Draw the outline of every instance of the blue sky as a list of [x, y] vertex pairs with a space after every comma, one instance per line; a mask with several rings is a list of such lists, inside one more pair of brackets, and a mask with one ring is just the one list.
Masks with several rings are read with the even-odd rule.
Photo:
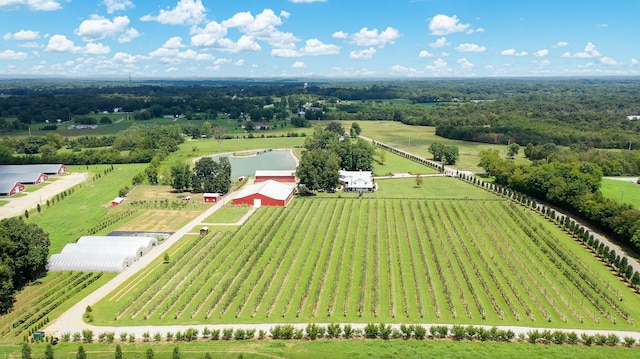
[[126, 79], [130, 73], [133, 78], [170, 78], [271, 77], [388, 78], [566, 76], [640, 76], [640, 0], [620, 0], [613, 2], [589, 0], [485, 0], [215, 0], [0, 0], [0, 77], [39, 76]]

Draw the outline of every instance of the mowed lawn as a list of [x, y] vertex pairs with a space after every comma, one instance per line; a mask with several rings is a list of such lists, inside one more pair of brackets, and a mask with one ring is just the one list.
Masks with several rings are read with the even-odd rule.
[[[393, 198], [295, 198], [288, 208], [260, 208], [246, 224], [234, 232], [213, 232], [206, 236], [188, 236], [171, 249], [170, 264], [158, 260], [93, 307], [95, 323], [103, 325], [241, 323], [324, 322], [448, 323], [606, 329], [638, 329], [632, 319], [640, 315], [640, 299], [595, 258], [566, 234], [531, 210], [497, 197], [472, 197], [476, 188], [457, 180], [439, 178], [450, 191], [435, 188], [431, 197], [398, 199], [397, 185], [388, 188]], [[465, 194], [452, 199], [451, 193]]]
[[604, 197], [632, 205], [635, 207], [640, 207], [640, 185], [636, 183], [636, 181], [632, 179], [618, 180], [620, 179], [603, 178], [601, 185], [601, 191]]
[[[499, 151], [501, 155], [506, 157], [507, 149], [507, 145], [495, 145], [482, 143], [453, 140], [440, 137], [435, 135], [435, 127], [429, 126], [411, 126], [403, 124], [399, 122], [387, 121], [357, 121], [362, 129], [362, 135], [383, 142], [387, 144], [428, 159], [432, 159], [432, 155], [428, 151], [429, 147], [433, 142], [437, 142], [449, 145], [456, 145], [459, 149], [459, 159], [454, 168], [472, 171], [483, 171], [478, 165], [479, 159], [479, 151], [486, 149], [495, 149]], [[524, 150], [523, 147], [520, 151], [516, 161], [526, 161], [523, 154]]]
[[89, 229], [104, 216], [108, 214], [111, 208], [110, 201], [117, 196], [120, 188], [131, 186], [131, 179], [137, 173], [143, 171], [145, 164], [128, 164], [126, 165], [114, 165], [114, 170], [105, 174], [105, 170], [109, 169], [112, 165], [70, 166], [69, 170], [73, 172], [90, 172], [89, 180], [75, 188], [72, 194], [50, 206], [43, 206], [42, 214], [30, 216], [29, 221], [38, 225], [45, 231], [49, 233], [51, 242], [49, 254], [59, 253], [67, 243], [74, 242], [81, 236], [86, 234]]

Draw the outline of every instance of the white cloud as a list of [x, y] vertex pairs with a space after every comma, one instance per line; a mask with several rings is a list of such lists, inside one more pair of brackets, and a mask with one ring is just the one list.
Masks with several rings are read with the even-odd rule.
[[446, 35], [458, 32], [464, 32], [470, 28], [470, 24], [461, 24], [459, 20], [455, 14], [451, 17], [446, 15], [439, 14], [432, 18], [429, 24], [429, 29], [432, 35]]
[[231, 59], [223, 58], [217, 58], [213, 63], [214, 65], [218, 65], [219, 66], [227, 64], [232, 62], [232, 60]]
[[182, 38], [179, 36], [174, 36], [167, 40], [162, 46], [164, 48], [171, 49], [175, 49], [184, 48], [187, 46], [182, 43]]
[[9, 40], [24, 41], [33, 41], [38, 39], [41, 37], [39, 32], [38, 31], [26, 30], [21, 30], [12, 34], [8, 33], [3, 36], [3, 39], [7, 41]]
[[486, 47], [475, 44], [469, 43], [464, 43], [459, 45], [455, 48], [455, 50], [461, 52], [482, 52], [486, 51]]
[[332, 35], [333, 38], [342, 39], [347, 39], [349, 34], [343, 31], [336, 31], [338, 32], [334, 32]]
[[206, 10], [201, 0], [180, 0], [174, 9], [161, 9], [158, 15], [145, 15], [139, 19], [143, 21], [156, 21], [163, 24], [172, 25], [192, 25], [200, 23], [205, 19]]
[[118, 37], [118, 42], [121, 43], [127, 43], [138, 37], [139, 37], [140, 33], [134, 28], [129, 28], [122, 34]]
[[434, 61], [433, 60], [433, 65], [427, 66], [426, 68], [430, 70], [441, 70], [447, 67], [447, 62], [440, 58], [439, 58]]
[[229, 19], [222, 21], [221, 24], [224, 28], [238, 28], [243, 33], [259, 40], [265, 41], [274, 47], [283, 48], [290, 48], [294, 47], [294, 43], [300, 40], [291, 33], [279, 31], [276, 27], [282, 24], [282, 17], [289, 17], [287, 12], [281, 12], [280, 16], [276, 15], [274, 11], [270, 9], [265, 9], [262, 13], [258, 14], [254, 17], [250, 12], [239, 12]]
[[225, 37], [227, 33], [227, 29], [215, 21], [211, 21], [206, 25], [204, 29], [197, 29], [195, 34], [191, 37], [191, 41], [192, 45], [199, 47], [207, 47], [211, 48], [216, 46], [215, 45]]
[[370, 49], [366, 49], [357, 51], [351, 51], [350, 56], [351, 59], [371, 59], [376, 53], [376, 49], [372, 47], [368, 48]]
[[569, 43], [565, 41], [561, 41], [557, 43], [552, 47], [556, 48], [560, 48], [569, 46]]
[[106, 46], [100, 43], [88, 43], [84, 49], [83, 52], [84, 54], [93, 55], [103, 55], [107, 54], [111, 52], [110, 46]]
[[304, 62], [298, 61], [296, 62], [294, 62], [291, 67], [293, 68], [300, 69], [306, 69], [307, 67], [307, 66]]
[[28, 58], [29, 57], [27, 53], [23, 52], [17, 52], [13, 50], [6, 50], [2, 52], [0, 52], [0, 60], [24, 60]]
[[631, 58], [631, 63], [632, 65], [636, 65], [640, 64], [640, 60], [638, 60], [634, 58], [632, 60]]
[[501, 53], [501, 55], [508, 56], [526, 56], [529, 54], [525, 51], [522, 51], [518, 53], [515, 49], [511, 48], [512, 49], [503, 50]]
[[119, 11], [123, 11], [134, 7], [134, 4], [129, 0], [102, 0], [103, 4], [105, 5], [107, 9], [107, 13], [112, 14], [115, 12]]
[[24, 5], [28, 7], [30, 10], [39, 11], [51, 11], [60, 10], [62, 7], [59, 1], [51, 0], [0, 0], [0, 8], [8, 8], [10, 9], [17, 8]]
[[619, 64], [615, 60], [609, 57], [603, 57], [599, 59], [602, 64], [611, 66]]
[[295, 3], [310, 3], [321, 2], [325, 2], [328, 0], [290, 0], [290, 2]]
[[438, 38], [435, 42], [431, 43], [429, 43], [429, 46], [433, 48], [440, 48], [448, 46], [452, 45], [451, 44], [451, 43], [447, 41], [446, 37], [440, 37], [442, 38]]
[[596, 46], [593, 43], [589, 42], [585, 45], [584, 51], [571, 54], [570, 52], [566, 52], [561, 56], [563, 57], [572, 58], [570, 57], [577, 58], [582, 58], [584, 59], [589, 58], [600, 57], [602, 56], [598, 50], [596, 50]]
[[434, 55], [425, 50], [423, 50], [419, 53], [418, 57], [421, 58], [429, 58], [434, 56]]
[[336, 45], [330, 44], [326, 44], [317, 39], [310, 39], [306, 41], [305, 46], [299, 49], [291, 48], [274, 48], [271, 53], [273, 56], [282, 57], [316, 56], [321, 55], [334, 55], [339, 53], [340, 47]]
[[414, 68], [411, 68], [400, 65], [395, 65], [391, 67], [391, 70], [396, 73], [411, 75], [412, 74], [414, 74], [418, 71]]
[[261, 50], [261, 47], [255, 40], [252, 36], [243, 35], [237, 42], [235, 42], [229, 39], [225, 38], [217, 42], [217, 46], [213, 46], [219, 50], [233, 53], [246, 52], [257, 52]]
[[73, 41], [69, 40], [65, 35], [56, 34], [56, 35], [51, 36], [47, 45], [45, 51], [53, 52], [66, 53], [77, 53], [81, 52], [81, 47], [74, 45]]
[[115, 17], [111, 20], [98, 15], [91, 15], [89, 19], [83, 21], [75, 31], [77, 35], [82, 37], [85, 42], [100, 40], [109, 37], [114, 37], [119, 34], [125, 33], [129, 25], [130, 21], [127, 16], [121, 16]]
[[601, 24], [596, 24], [596, 27], [599, 28], [604, 28], [608, 27], [608, 24], [604, 23], [599, 23]]
[[73, 41], [70, 40], [64, 35], [57, 34], [50, 37], [47, 45], [45, 51], [51, 52], [64, 53], [84, 54], [91, 55], [103, 55], [108, 53], [112, 50], [108, 47], [100, 43], [89, 43], [85, 46], [76, 46]]
[[461, 58], [456, 61], [463, 69], [469, 70], [472, 70], [475, 65], [465, 58]]
[[122, 52], [115, 53], [112, 59], [115, 63], [132, 64], [148, 59], [147, 57], [138, 55], [133, 55]]
[[370, 30], [366, 27], [363, 27], [359, 32], [352, 35], [352, 39], [354, 44], [358, 46], [376, 46], [381, 48], [388, 44], [392, 44], [401, 36], [398, 30], [391, 27], [388, 27], [383, 31], [379, 33], [378, 29], [374, 29]]
[[245, 60], [244, 59], [240, 59], [233, 63], [234, 66], [243, 66], [245, 64]]
[[485, 31], [485, 29], [483, 28], [478, 28], [476, 29], [470, 29], [465, 32], [467, 34], [480, 33], [484, 33]]
[[534, 57], [545, 57], [549, 55], [549, 51], [547, 49], [543, 49], [535, 52], [533, 54]]

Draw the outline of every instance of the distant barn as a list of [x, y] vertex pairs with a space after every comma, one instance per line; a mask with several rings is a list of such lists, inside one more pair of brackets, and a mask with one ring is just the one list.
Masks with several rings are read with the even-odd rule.
[[6, 181], [4, 178], [0, 180], [0, 196], [11, 196], [21, 192], [24, 191], [25, 187], [24, 185], [18, 182], [12, 181]]

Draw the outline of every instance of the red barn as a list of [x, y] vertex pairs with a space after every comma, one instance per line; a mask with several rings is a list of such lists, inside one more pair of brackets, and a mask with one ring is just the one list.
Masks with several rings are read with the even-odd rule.
[[256, 207], [265, 206], [286, 206], [293, 197], [295, 191], [295, 187], [291, 185], [288, 185], [271, 180], [266, 180], [268, 181], [253, 184], [248, 186], [245, 188], [233, 198], [233, 204], [244, 204]]
[[203, 201], [206, 203], [216, 203], [220, 200], [221, 196], [221, 194], [219, 193], [203, 193]]
[[115, 197], [111, 202], [112, 206], [117, 206], [121, 204], [124, 200], [124, 198], [122, 197]]
[[295, 170], [256, 170], [255, 175], [255, 182], [258, 183], [267, 181], [272, 180], [283, 183], [296, 183]]

